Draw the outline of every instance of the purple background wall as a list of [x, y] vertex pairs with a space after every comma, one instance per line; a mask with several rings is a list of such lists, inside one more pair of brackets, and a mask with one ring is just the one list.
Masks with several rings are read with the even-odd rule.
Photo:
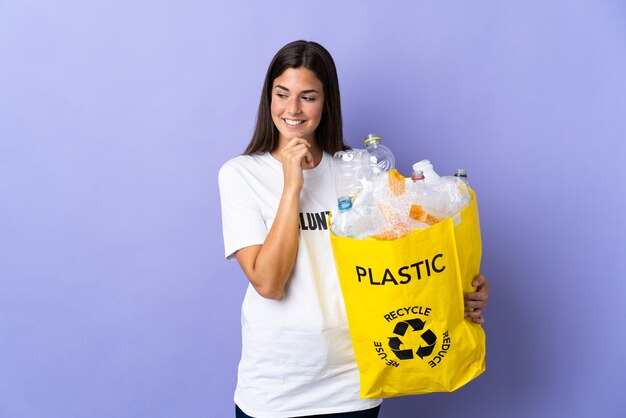
[[492, 298], [487, 312], [488, 372], [458, 392], [387, 400], [381, 416], [582, 417], [617, 417], [624, 413], [626, 303], [624, 161], [626, 154], [626, 4], [622, 1], [412, 1], [389, 3], [377, 1], [257, 2], [77, 1], [48, 2], [23, 0], [0, 2], [0, 416], [9, 418], [132, 417], [230, 417], [239, 350], [239, 309], [246, 282], [235, 263], [224, 262], [216, 174], [221, 163], [241, 152], [251, 134], [264, 73], [273, 53], [286, 42], [301, 38], [322, 42], [334, 55], [340, 76], [347, 141], [357, 147], [365, 134], [376, 131], [396, 153], [400, 170], [407, 174], [413, 161], [429, 157], [443, 174], [464, 165], [479, 196], [485, 251], [483, 269], [492, 284]]

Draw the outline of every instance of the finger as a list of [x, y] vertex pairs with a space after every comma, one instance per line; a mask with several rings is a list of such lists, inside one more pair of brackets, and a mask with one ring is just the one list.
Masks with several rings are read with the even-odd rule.
[[305, 145], [308, 148], [312, 147], [311, 146], [310, 142], [305, 139], [301, 137], [294, 137], [288, 142], [287, 146], [293, 146], [301, 144]]
[[315, 163], [312, 154], [308, 152], [307, 148], [301, 145], [302, 148], [295, 149], [294, 151], [287, 154], [285, 154], [283, 161], [283, 167], [288, 170], [296, 170], [300, 172], [304, 169], [311, 169], [315, 167]]
[[304, 144], [296, 144], [285, 148], [282, 152], [282, 157], [287, 159], [298, 160], [298, 161], [306, 157], [306, 155], [310, 153], [307, 146]]
[[305, 139], [296, 137], [291, 139], [288, 145], [284, 148], [282, 152], [286, 155], [290, 156], [295, 160], [301, 160], [303, 159], [302, 163], [308, 165], [313, 164], [313, 156], [309, 149], [311, 148], [311, 144]]
[[472, 284], [473, 286], [478, 287], [486, 283], [486, 278], [484, 275], [480, 274], [478, 276], [473, 279]]
[[485, 301], [474, 301], [466, 300], [464, 304], [464, 305], [466, 308], [475, 309], [482, 309], [486, 308], [487, 304]]
[[487, 306], [488, 302], [486, 299], [464, 299], [464, 306], [469, 307], [483, 307], [483, 308]]
[[308, 151], [305, 155], [304, 159], [302, 162], [302, 167], [306, 169], [311, 169], [315, 167], [315, 164], [314, 159], [311, 153], [309, 152]]
[[473, 317], [468, 319], [470, 319], [473, 322], [479, 324], [481, 324], [485, 322], [484, 317], [480, 316], [476, 318]]
[[473, 322], [480, 324], [484, 323], [484, 318], [481, 310], [476, 310], [472, 312], [466, 312], [465, 314], [465, 318], [472, 321]]
[[480, 309], [474, 309], [476, 310], [468, 311], [464, 312], [464, 316], [467, 318], [477, 318], [481, 316], [482, 314], [482, 310]]
[[485, 301], [485, 303], [488, 299], [488, 295], [487, 292], [481, 291], [477, 291], [479, 292], [472, 292], [464, 293], [464, 300], [472, 300]]

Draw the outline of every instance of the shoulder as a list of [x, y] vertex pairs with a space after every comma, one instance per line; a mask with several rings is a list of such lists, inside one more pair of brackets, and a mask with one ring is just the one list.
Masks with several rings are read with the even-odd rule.
[[263, 154], [245, 155], [241, 155], [231, 159], [224, 163], [220, 168], [218, 174], [218, 180], [221, 186], [227, 183], [237, 183], [256, 184], [262, 180], [269, 181], [278, 177], [282, 178], [282, 167], [279, 162], [272, 157], [269, 153], [261, 153]]
[[233, 158], [225, 162], [220, 168], [220, 172], [232, 170], [236, 170], [249, 167], [254, 165], [264, 154], [256, 154], [254, 155], [240, 155]]
[[263, 161], [266, 159], [268, 154], [256, 154], [252, 155], [240, 155], [225, 162], [219, 169], [219, 176], [220, 178], [227, 175], [235, 173], [244, 173], [257, 170], [263, 165]]

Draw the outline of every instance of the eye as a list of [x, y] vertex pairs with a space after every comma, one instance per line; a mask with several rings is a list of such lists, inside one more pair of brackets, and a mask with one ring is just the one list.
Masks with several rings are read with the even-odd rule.
[[281, 99], [286, 99], [288, 96], [286, 94], [282, 93], [276, 93], [276, 96]]
[[303, 96], [302, 99], [303, 100], [306, 102], [313, 102], [317, 99], [315, 97], [307, 96]]

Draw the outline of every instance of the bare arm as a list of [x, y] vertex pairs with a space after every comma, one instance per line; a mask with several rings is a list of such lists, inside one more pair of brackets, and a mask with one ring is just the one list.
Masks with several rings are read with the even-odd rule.
[[304, 181], [302, 171], [303, 167], [313, 167], [313, 159], [309, 150], [310, 145], [306, 140], [294, 137], [280, 153], [284, 177], [284, 186], [275, 219], [263, 244], [246, 247], [236, 251], [235, 256], [252, 285], [261, 296], [271, 299], [278, 299], [282, 298], [285, 286], [295, 263], [298, 248], [299, 228], [299, 204], [300, 194]]

